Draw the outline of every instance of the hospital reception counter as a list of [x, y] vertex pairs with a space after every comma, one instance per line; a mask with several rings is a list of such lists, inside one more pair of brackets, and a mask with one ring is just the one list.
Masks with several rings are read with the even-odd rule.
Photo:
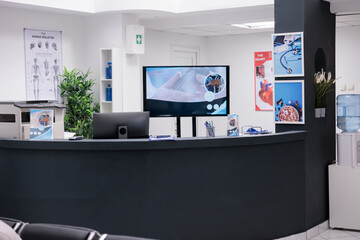
[[38, 141], [0, 139], [0, 216], [16, 218], [30, 222], [44, 222], [88, 227], [107, 233], [138, 236], [159, 239], [274, 239], [305, 231], [305, 131], [292, 131], [282, 133], [241, 137], [191, 138], [183, 138], [172, 141], [150, 141], [146, 139], [124, 140], [82, 140], [78, 141], [60, 140]]

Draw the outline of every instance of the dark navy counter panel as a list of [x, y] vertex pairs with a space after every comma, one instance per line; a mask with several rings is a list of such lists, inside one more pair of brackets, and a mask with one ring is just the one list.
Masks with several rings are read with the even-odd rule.
[[296, 131], [270, 135], [230, 138], [194, 138], [153, 142], [146, 140], [93, 140], [71, 141], [62, 140], [46, 141], [0, 140], [0, 215], [19, 219], [30, 222], [46, 222], [81, 226], [93, 228], [101, 232], [164, 239], [273, 239], [305, 231], [305, 161], [304, 146], [306, 131]]

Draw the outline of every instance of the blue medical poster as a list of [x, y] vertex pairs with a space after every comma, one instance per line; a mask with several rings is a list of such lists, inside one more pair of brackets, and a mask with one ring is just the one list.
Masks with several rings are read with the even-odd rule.
[[297, 80], [295, 81], [275, 81], [275, 97], [274, 101], [275, 107], [275, 123], [300, 124], [304, 124], [305, 120], [304, 101], [304, 80]]
[[275, 77], [304, 76], [303, 39], [303, 33], [284, 33], [280, 34], [272, 34], [273, 52], [273, 57], [274, 75]]
[[30, 110], [30, 139], [53, 139], [53, 110], [47, 110], [43, 109], [39, 110], [32, 110], [34, 109]]

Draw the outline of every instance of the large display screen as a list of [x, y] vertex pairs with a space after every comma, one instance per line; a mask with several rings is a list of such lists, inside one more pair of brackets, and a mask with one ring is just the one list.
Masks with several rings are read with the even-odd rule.
[[150, 111], [150, 116], [224, 116], [229, 114], [229, 66], [152, 66], [150, 67], [143, 67], [144, 95], [144, 111]]

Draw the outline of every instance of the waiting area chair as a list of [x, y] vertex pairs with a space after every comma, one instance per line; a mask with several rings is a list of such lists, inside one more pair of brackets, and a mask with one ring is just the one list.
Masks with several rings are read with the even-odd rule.
[[0, 220], [4, 222], [8, 225], [13, 229], [14, 229], [14, 231], [18, 233], [22, 226], [23, 226], [27, 223], [25, 223], [19, 220], [11, 218], [0, 217]]
[[112, 235], [104, 234], [103, 237], [104, 235], [104, 240], [150, 240], [152, 239], [145, 238], [135, 237], [120, 235]]
[[23, 240], [152, 240], [152, 239], [120, 235], [102, 234], [95, 230], [87, 228], [81, 227], [64, 225], [43, 223], [25, 223], [21, 221], [16, 219], [0, 217], [0, 219], [14, 229]]
[[101, 236], [97, 231], [91, 229], [79, 227], [62, 225], [52, 224], [36, 223], [32, 224], [32, 223], [26, 225], [19, 233], [20, 237], [24, 240], [100, 240]]

